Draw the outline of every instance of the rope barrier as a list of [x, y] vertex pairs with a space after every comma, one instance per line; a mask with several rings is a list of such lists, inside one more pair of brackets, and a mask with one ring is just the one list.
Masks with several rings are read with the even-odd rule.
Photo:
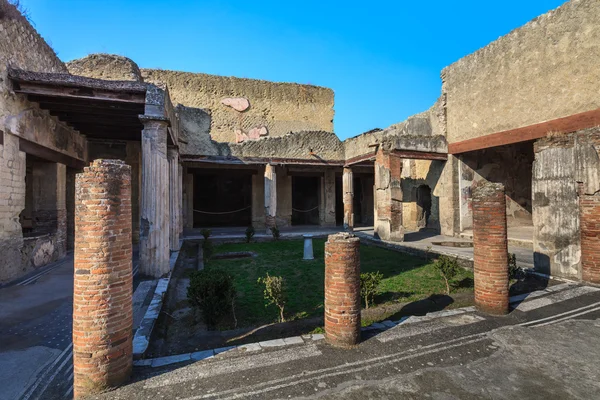
[[198, 213], [205, 214], [214, 215], [218, 215], [231, 214], [243, 211], [251, 208], [251, 206], [247, 206], [247, 207], [237, 210], [225, 212], [208, 212], [194, 209], [193, 211]]
[[294, 211], [304, 213], [310, 212], [315, 210], [319, 208], [319, 206], [317, 206], [313, 208], [308, 210], [300, 210], [293, 208], [291, 209]]

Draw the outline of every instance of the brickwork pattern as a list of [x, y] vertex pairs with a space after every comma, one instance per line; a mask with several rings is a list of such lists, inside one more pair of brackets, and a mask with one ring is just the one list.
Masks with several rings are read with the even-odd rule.
[[600, 284], [600, 194], [588, 195], [582, 194], [579, 199], [580, 211], [581, 247], [582, 280], [589, 283]]
[[506, 215], [506, 204], [504, 186], [501, 184], [481, 181], [473, 190], [473, 230], [475, 305], [482, 311], [492, 314], [500, 315], [507, 314], [509, 310], [509, 291], [507, 234]]
[[130, 378], [132, 366], [132, 266], [131, 215], [131, 182], [130, 167], [118, 160], [96, 160], [76, 177], [75, 246], [73, 318], [74, 392], [76, 398], [97, 392], [121, 384]]
[[340, 347], [350, 347], [358, 344], [360, 340], [361, 324], [360, 285], [360, 256], [359, 251], [360, 239], [349, 233], [340, 233], [329, 236], [325, 246], [325, 335], [328, 343]]

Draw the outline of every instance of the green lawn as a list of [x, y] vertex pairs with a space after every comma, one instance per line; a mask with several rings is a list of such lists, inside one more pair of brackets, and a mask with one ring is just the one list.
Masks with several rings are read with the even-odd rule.
[[[236, 313], [240, 326], [253, 326], [277, 321], [278, 312], [275, 306], [264, 307], [263, 288], [256, 280], [267, 274], [284, 277], [288, 288], [288, 301], [286, 307], [286, 319], [294, 319], [322, 315], [324, 296], [324, 239], [314, 239], [315, 261], [302, 261], [303, 249], [303, 241], [284, 241], [243, 244], [224, 244], [215, 247], [215, 253], [246, 251], [253, 251], [259, 255], [253, 258], [209, 260], [205, 268], [217, 268], [226, 270], [233, 276], [237, 290]], [[445, 293], [445, 285], [441, 277], [434, 268], [432, 263], [409, 255], [375, 247], [362, 245], [361, 250], [361, 272], [380, 271], [384, 276], [376, 300], [377, 304], [392, 302], [408, 302], [423, 299], [433, 294]], [[453, 281], [455, 288], [453, 292], [461, 292], [472, 291], [473, 273], [463, 269]]]

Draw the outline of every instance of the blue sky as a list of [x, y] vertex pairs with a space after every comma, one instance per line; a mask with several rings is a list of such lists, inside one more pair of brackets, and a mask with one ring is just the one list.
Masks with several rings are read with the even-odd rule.
[[140, 67], [179, 70], [327, 86], [335, 91], [335, 133], [343, 139], [377, 127], [383, 128], [429, 108], [439, 96], [441, 89], [440, 73], [441, 69], [545, 12], [562, 4], [564, 0], [440, 1], [417, 2], [404, 0], [363, 2], [305, 0], [297, 2], [282, 1], [104, 0], [21, 0], [38, 30], [64, 61], [99, 52], [114, 53], [132, 58]]

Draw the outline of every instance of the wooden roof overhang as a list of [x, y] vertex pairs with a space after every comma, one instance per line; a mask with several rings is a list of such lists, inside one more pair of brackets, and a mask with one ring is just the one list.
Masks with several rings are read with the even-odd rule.
[[89, 138], [100, 139], [140, 140], [143, 125], [139, 118], [145, 111], [147, 84], [139, 82], [125, 81], [109, 81], [65, 74], [45, 73], [32, 72], [15, 69], [9, 69], [8, 76], [12, 83], [14, 92], [26, 95], [29, 101], [38, 103], [41, 108], [49, 111], [49, 113]]

